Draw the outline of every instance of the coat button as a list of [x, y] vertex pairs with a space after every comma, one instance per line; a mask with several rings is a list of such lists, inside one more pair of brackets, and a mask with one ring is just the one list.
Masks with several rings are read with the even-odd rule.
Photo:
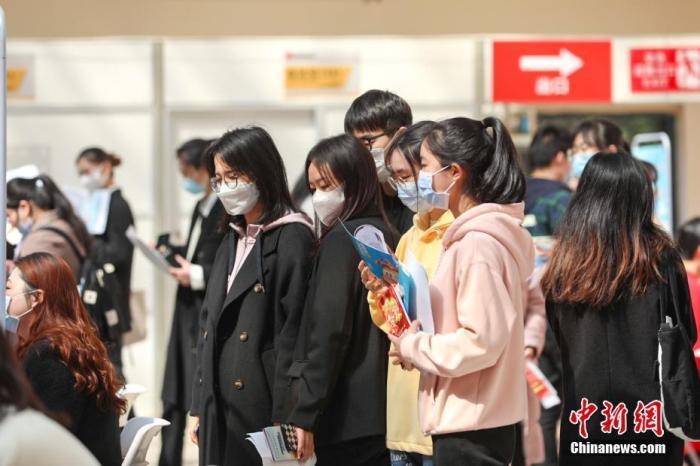
[[246, 342], [248, 339], [248, 333], [246, 332], [241, 332], [239, 336], [239, 340], [242, 342]]
[[262, 284], [258, 283], [256, 283], [254, 287], [254, 292], [257, 293], [264, 293], [264, 287]]
[[243, 381], [239, 379], [237, 379], [233, 381], [233, 387], [237, 390], [242, 390], [244, 386]]
[[205, 330], [203, 333], [203, 339], [206, 340], [207, 340], [208, 334], [209, 333]]
[[203, 383], [202, 377], [201, 379], [200, 377], [198, 381], [200, 385]]

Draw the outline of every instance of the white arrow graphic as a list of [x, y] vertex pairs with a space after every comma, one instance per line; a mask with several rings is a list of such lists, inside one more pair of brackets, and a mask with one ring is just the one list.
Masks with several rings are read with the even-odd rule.
[[561, 49], [558, 55], [527, 55], [520, 57], [519, 62], [520, 71], [558, 71], [563, 76], [567, 77], [573, 74], [583, 66], [583, 60], [566, 49]]

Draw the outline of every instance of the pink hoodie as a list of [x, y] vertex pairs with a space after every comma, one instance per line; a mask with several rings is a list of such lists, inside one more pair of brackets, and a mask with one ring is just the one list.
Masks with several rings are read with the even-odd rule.
[[524, 215], [524, 203], [507, 205], [483, 204], [468, 210], [456, 219], [443, 236], [444, 251], [430, 286], [435, 335], [420, 332], [404, 336], [400, 343], [400, 352], [404, 358], [421, 370], [419, 405], [421, 425], [425, 432], [432, 435], [492, 428], [513, 424], [525, 419], [527, 406], [524, 370], [524, 311], [528, 298], [528, 278], [533, 271], [534, 251], [530, 235], [521, 225]]

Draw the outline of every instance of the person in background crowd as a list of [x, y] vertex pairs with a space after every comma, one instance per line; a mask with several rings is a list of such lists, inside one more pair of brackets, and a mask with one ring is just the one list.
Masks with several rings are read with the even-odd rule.
[[[663, 432], [657, 360], [659, 348], [657, 333], [661, 323], [659, 306], [672, 306], [667, 288], [670, 274], [676, 274], [683, 289], [675, 290], [681, 301], [687, 294], [687, 283], [681, 262], [668, 235], [653, 222], [653, 191], [643, 167], [627, 153], [600, 153], [592, 157], [583, 173], [577, 190], [561, 223], [557, 242], [541, 283], [547, 300], [548, 319], [561, 349], [563, 373], [563, 412], [560, 439], [560, 465], [655, 465], [682, 465], [683, 442], [668, 431], [662, 437], [640, 421], [641, 417], [649, 418]], [[666, 455], [574, 455], [571, 446], [578, 442], [665, 444]], [[630, 419], [605, 434], [603, 419], [604, 401]], [[695, 327], [687, 302], [680, 304], [681, 327], [687, 331], [689, 342], [695, 343]], [[654, 421], [653, 404], [658, 407]], [[595, 417], [591, 417], [594, 405], [597, 412]], [[640, 405], [649, 407], [640, 412]]]
[[546, 126], [539, 129], [533, 138], [528, 153], [532, 173], [526, 180], [525, 211], [524, 225], [533, 237], [537, 250], [538, 266], [542, 265], [546, 260], [547, 255], [551, 250], [552, 239], [571, 198], [571, 191], [565, 183], [572, 167], [566, 154], [571, 144], [571, 136], [565, 129], [554, 126]]
[[66, 464], [86, 466], [98, 466], [99, 464], [92, 454], [72, 435], [64, 427], [43, 413], [44, 409], [19, 366], [15, 356], [3, 332], [0, 331], [0, 453], [0, 466], [34, 466], [58, 464]]
[[[568, 186], [564, 183], [569, 175], [571, 166], [567, 153], [571, 143], [571, 134], [564, 129], [556, 126], [544, 126], [537, 131], [528, 150], [529, 159], [532, 170], [531, 175], [526, 180], [525, 209], [525, 218], [523, 224], [533, 237], [536, 250], [535, 275], [533, 279], [538, 284], [542, 271], [542, 267], [546, 262], [551, 252], [556, 231], [570, 201], [572, 193]], [[561, 409], [561, 404], [547, 409], [543, 410], [540, 418], [545, 450], [545, 460], [543, 464], [549, 466], [556, 465], [558, 460], [557, 447], [557, 434]], [[559, 349], [551, 329], [547, 328], [546, 333], [545, 346], [539, 359], [540, 368], [557, 391], [561, 391], [561, 366]]]
[[18, 248], [17, 257], [22, 257], [37, 252], [46, 252], [62, 258], [69, 264], [75, 280], [79, 278], [82, 264], [92, 248], [92, 240], [82, 220], [78, 218], [69, 202], [50, 177], [43, 175], [33, 179], [13, 179], [7, 185], [7, 214], [9, 223], [21, 231], [23, 238]]
[[[133, 255], [134, 247], [126, 235], [127, 229], [134, 224], [134, 219], [129, 205], [122, 195], [121, 190], [115, 186], [114, 171], [121, 163], [120, 158], [97, 147], [92, 147], [84, 150], [78, 155], [76, 163], [81, 185], [90, 192], [90, 196], [94, 198], [98, 195], [97, 191], [107, 192], [109, 196], [108, 209], [106, 213], [106, 222], [96, 230], [91, 232], [95, 239], [95, 249], [94, 256], [97, 264], [102, 265], [109, 263], [113, 265], [119, 288], [113, 299], [115, 303], [123, 309], [120, 314], [130, 317], [129, 304]], [[122, 341], [118, 337], [117, 341], [108, 345], [108, 352], [119, 377], [123, 379], [122, 360]], [[93, 218], [84, 218], [88, 224], [100, 223]], [[91, 214], [104, 215], [99, 211]]]
[[229, 216], [226, 234], [215, 256], [200, 317], [191, 415], [197, 417], [192, 440], [199, 444], [200, 464], [237, 465], [261, 465], [261, 460], [252, 444], [246, 440], [246, 435], [282, 421], [285, 416], [286, 376], [291, 363], [291, 351], [287, 350], [296, 340], [311, 268], [315, 243], [313, 226], [305, 215], [297, 212], [291, 201], [282, 158], [269, 134], [259, 126], [230, 130], [211, 145], [207, 151], [206, 166], [212, 178], [211, 185]]
[[571, 172], [568, 184], [571, 189], [575, 190], [578, 184], [578, 181], [587, 163], [593, 155], [599, 152], [606, 151], [612, 153], [616, 153], [623, 152], [630, 153], [630, 147], [628, 143], [624, 138], [622, 130], [615, 124], [607, 120], [600, 119], [582, 121], [574, 131], [574, 137], [572, 143], [572, 147]]
[[77, 291], [77, 285], [66, 262], [48, 253], [35, 253], [18, 259], [6, 285], [7, 314], [5, 330], [19, 335], [17, 353], [31, 385], [43, 404], [49, 411], [66, 416], [70, 430], [87, 448], [103, 466], [122, 464], [118, 425], [118, 418], [126, 403], [116, 394], [119, 387], [114, 370], [108, 358], [106, 348], [100, 340]]
[[[690, 294], [696, 325], [698, 325], [698, 332], [700, 335], [700, 217], [696, 217], [682, 224], [678, 229], [677, 236], [677, 243], [687, 275]], [[697, 353], [700, 349], [700, 341], [694, 346]], [[699, 365], [700, 363], [700, 358], [696, 358]]]
[[387, 91], [375, 90], [370, 90], [355, 99], [346, 113], [344, 123], [345, 133], [358, 138], [372, 154], [375, 164], [379, 181], [382, 187], [382, 200], [385, 212], [390, 224], [402, 235], [413, 226], [413, 212], [400, 201], [394, 188], [389, 184], [390, 172], [386, 165], [386, 160], [384, 149], [400, 129], [409, 127], [413, 120], [411, 108], [406, 101], [397, 95]]
[[[399, 200], [413, 212], [417, 213], [414, 217], [414, 226], [402, 236], [394, 253], [399, 261], [405, 261], [409, 251], [425, 269], [430, 280], [442, 251], [442, 236], [454, 218], [450, 211], [441, 206], [436, 207], [421, 195], [417, 180], [420, 170], [420, 148], [424, 139], [435, 124], [431, 121], [423, 121], [410, 126], [405, 133], [399, 135], [385, 148], [386, 164], [391, 174], [388, 182], [396, 190]], [[387, 381], [387, 425], [386, 444], [390, 450], [391, 466], [432, 466], [432, 439], [421, 432], [416, 405], [420, 376], [418, 371], [404, 371], [397, 365], [389, 365]], [[365, 264], [360, 263], [361, 279], [370, 292], [368, 296], [369, 308], [374, 322], [388, 333], [387, 318], [378, 305], [379, 299], [386, 299], [389, 292], [379, 279], [375, 279]]]
[[293, 349], [293, 362], [288, 372], [290, 411], [286, 422], [297, 427], [298, 453], [302, 460], [309, 459], [315, 450], [319, 465], [389, 465], [389, 455], [385, 444], [386, 427], [386, 390], [388, 341], [379, 329], [373, 325], [368, 310], [367, 293], [362, 284], [357, 269], [360, 259], [346, 230], [352, 232], [362, 225], [371, 225], [381, 231], [389, 247], [393, 248], [396, 244], [382, 208], [381, 191], [376, 168], [369, 150], [357, 139], [347, 134], [322, 140], [312, 148], [307, 158], [305, 169], [318, 221], [322, 224], [322, 236], [310, 281], [298, 339]]
[[210, 179], [204, 158], [209, 141], [201, 139], [193, 139], [183, 144], [176, 152], [178, 164], [183, 178], [182, 188], [192, 194], [201, 196], [193, 212], [186, 244], [182, 248], [173, 247], [179, 266], [171, 269], [171, 275], [179, 282], [171, 329], [162, 391], [163, 415], [171, 424], [162, 434], [162, 444], [159, 466], [176, 466], [182, 464], [183, 435], [186, 429], [187, 413], [191, 404], [192, 383], [193, 379], [199, 314], [204, 299], [206, 284], [211, 274], [217, 251], [223, 237], [220, 228], [225, 212], [210, 184]]
[[419, 403], [422, 429], [433, 437], [433, 456], [435, 465], [508, 465], [514, 456], [516, 425], [526, 417], [527, 401], [523, 351], [525, 310], [528, 298], [528, 279], [535, 263], [531, 237], [521, 225], [524, 215], [525, 178], [518, 165], [516, 151], [509, 133], [500, 120], [493, 118], [478, 121], [466, 118], [452, 118], [437, 124], [428, 135], [421, 148], [421, 168], [431, 179], [430, 191], [434, 199], [446, 199], [447, 206], [456, 219], [443, 235], [444, 250], [430, 286], [432, 310], [435, 324], [434, 336], [421, 331], [416, 320], [400, 338], [390, 337], [396, 348], [397, 361], [407, 368], [416, 367], [421, 371]]

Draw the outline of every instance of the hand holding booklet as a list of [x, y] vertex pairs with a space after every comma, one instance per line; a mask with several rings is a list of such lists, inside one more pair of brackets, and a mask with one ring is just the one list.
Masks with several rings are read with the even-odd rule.
[[373, 275], [391, 285], [385, 294], [377, 297], [377, 305], [386, 318], [389, 333], [395, 336], [400, 336], [409, 327], [412, 320], [420, 320], [423, 330], [433, 334], [433, 322], [428, 291], [427, 275], [424, 268], [417, 262], [409, 252], [409, 260], [407, 266], [401, 264], [389, 250], [381, 231], [372, 225], [362, 225], [355, 230], [354, 234], [345, 229], [351, 237], [356, 250]]
[[300, 465], [313, 466], [317, 463], [315, 455], [303, 462], [296, 459], [296, 452], [297, 448], [296, 437], [296, 431], [292, 425], [284, 424], [279, 426], [273, 426], [265, 428], [262, 431], [248, 434], [247, 440], [251, 442], [255, 447], [262, 460], [263, 466], [296, 466]]

